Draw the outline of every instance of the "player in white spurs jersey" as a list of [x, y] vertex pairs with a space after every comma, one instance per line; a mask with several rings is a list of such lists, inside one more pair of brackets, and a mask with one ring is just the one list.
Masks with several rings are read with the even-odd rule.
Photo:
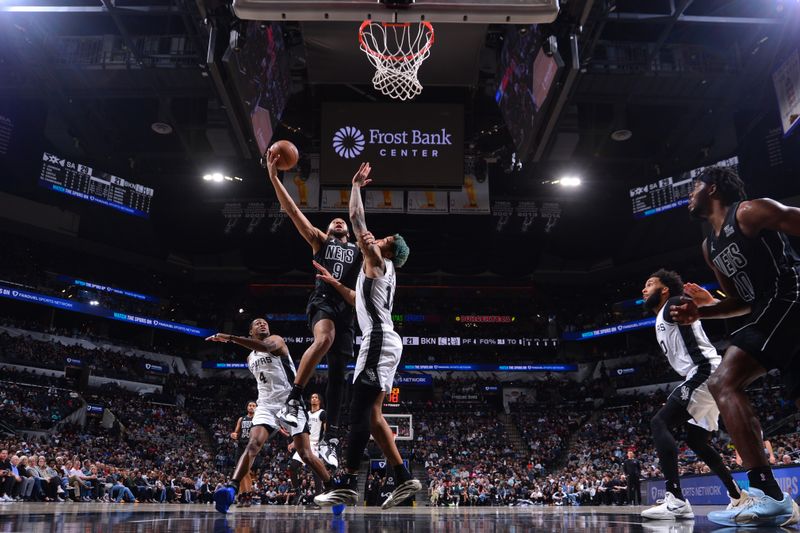
[[708, 380], [712, 372], [719, 366], [721, 358], [707, 337], [699, 320], [686, 326], [673, 322], [669, 312], [670, 306], [681, 304], [684, 293], [684, 283], [676, 272], [660, 269], [648, 278], [642, 291], [645, 307], [656, 314], [656, 338], [671, 367], [686, 380], [673, 390], [664, 406], [655, 414], [651, 422], [654, 442], [666, 483], [666, 490], [663, 502], [640, 513], [644, 518], [667, 520], [679, 518], [692, 519], [694, 515], [691, 506], [682, 494], [678, 469], [678, 450], [672, 429], [687, 422], [687, 444], [709, 467], [727, 487], [732, 507], [744, 504], [748, 495], [739, 489], [718, 452], [708, 444], [712, 432], [718, 429], [719, 409], [708, 388]]
[[[324, 457], [321, 453], [320, 446], [321, 441], [324, 434], [327, 416], [325, 411], [321, 406], [321, 399], [319, 394], [315, 393], [310, 396], [309, 402], [311, 409], [307, 413], [311, 450], [314, 455], [324, 461]], [[294, 451], [290, 465], [290, 472], [292, 481], [294, 488], [299, 487], [299, 472], [305, 464], [296, 449], [293, 442], [289, 444], [289, 452]], [[322, 480], [315, 474], [315, 495], [321, 493], [323, 489], [322, 484]], [[320, 506], [313, 505], [318, 509]]]
[[224, 515], [234, 500], [239, 489], [240, 482], [247, 476], [256, 457], [267, 440], [281, 428], [290, 433], [296, 450], [304, 462], [309, 465], [322, 480], [327, 490], [335, 489], [333, 480], [322, 462], [312, 453], [305, 409], [299, 412], [301, 424], [294, 427], [281, 425], [278, 419], [278, 412], [283, 409], [294, 379], [295, 367], [283, 338], [277, 335], [271, 335], [267, 321], [260, 318], [254, 320], [251, 324], [249, 337], [239, 337], [219, 332], [205, 340], [217, 342], [231, 342], [252, 350], [247, 359], [248, 368], [256, 379], [258, 391], [257, 406], [254, 413], [250, 430], [250, 437], [244, 452], [240, 458], [230, 483], [214, 492], [215, 508]]
[[[361, 188], [369, 183], [370, 165], [364, 162], [353, 179], [350, 201], [350, 219], [364, 259], [354, 291], [341, 284], [321, 265], [314, 263], [320, 273], [317, 277], [333, 286], [346, 300], [355, 304], [358, 322], [363, 338], [355, 369], [350, 415], [345, 483], [352, 493], [351, 504], [357, 501], [357, 476], [362, 456], [371, 434], [393, 469], [397, 487], [383, 503], [382, 508], [387, 509], [406, 500], [422, 489], [421, 483], [413, 478], [404, 466], [390, 429], [382, 414], [383, 398], [391, 389], [402, 352], [402, 339], [394, 330], [391, 315], [396, 285], [395, 267], [400, 268], [407, 259], [410, 250], [400, 234], [376, 240], [366, 228], [361, 192]], [[320, 505], [331, 505], [333, 493], [317, 496], [314, 501]]]

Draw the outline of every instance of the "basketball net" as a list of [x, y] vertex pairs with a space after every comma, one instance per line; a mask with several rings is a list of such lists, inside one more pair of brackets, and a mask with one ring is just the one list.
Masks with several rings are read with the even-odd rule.
[[392, 98], [403, 100], [411, 99], [421, 93], [422, 87], [418, 79], [418, 71], [423, 61], [428, 58], [434, 39], [433, 25], [426, 21], [414, 24], [410, 23], [389, 23], [364, 20], [359, 29], [359, 39], [360, 49], [364, 51], [376, 70], [372, 81], [375, 89]]

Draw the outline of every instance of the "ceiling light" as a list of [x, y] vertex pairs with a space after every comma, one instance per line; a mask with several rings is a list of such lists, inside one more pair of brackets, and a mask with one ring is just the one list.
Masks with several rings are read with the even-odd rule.
[[239, 308], [238, 312], [241, 314], [244, 313], [244, 309], [243, 308]]
[[163, 122], [155, 122], [151, 124], [151, 129], [156, 133], [163, 135], [168, 135], [172, 133], [173, 129], [171, 125], [167, 123]]
[[611, 135], [612, 140], [619, 142], [623, 142], [629, 140], [632, 136], [632, 131], [628, 129], [622, 128], [623, 129], [618, 129], [612, 132]]
[[212, 179], [213, 181], [218, 183], [223, 181], [224, 180], [224, 176], [220, 173], [215, 173], [213, 174], [212, 175]]
[[99, 301], [95, 300], [92, 300], [88, 303], [92, 306], [97, 306], [99, 305]]
[[577, 187], [581, 185], [581, 178], [574, 176], [566, 176], [553, 181], [554, 184], [558, 184], [564, 187]]

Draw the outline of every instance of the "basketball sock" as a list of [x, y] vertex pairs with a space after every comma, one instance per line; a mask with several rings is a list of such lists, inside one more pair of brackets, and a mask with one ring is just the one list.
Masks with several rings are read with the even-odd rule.
[[293, 384], [292, 388], [288, 397], [287, 402], [291, 400], [299, 400], [302, 398], [303, 386], [297, 384]]
[[410, 473], [403, 463], [393, 466], [395, 480], [397, 485], [405, 482], [411, 479], [411, 475]]
[[771, 468], [767, 466], [750, 469], [747, 473], [750, 486], [761, 490], [768, 496], [778, 501], [783, 501], [783, 494], [773, 475]]
[[324, 440], [338, 444], [339, 440], [339, 427], [336, 425], [329, 424], [326, 428], [325, 434], [323, 440]]
[[687, 424], [687, 444], [696, 454], [699, 459], [706, 463], [713, 473], [718, 476], [725, 486], [730, 497], [736, 499], [741, 497], [740, 489], [732, 477], [730, 470], [726, 467], [722, 458], [719, 454], [708, 442], [711, 436], [711, 433], [700, 427], [691, 424]]
[[358, 473], [354, 474], [346, 473], [344, 479], [344, 484], [347, 488], [358, 491]]
[[672, 480], [666, 480], [666, 491], [669, 492], [678, 499], [683, 501], [685, 499], [683, 495], [679, 480], [670, 481]]

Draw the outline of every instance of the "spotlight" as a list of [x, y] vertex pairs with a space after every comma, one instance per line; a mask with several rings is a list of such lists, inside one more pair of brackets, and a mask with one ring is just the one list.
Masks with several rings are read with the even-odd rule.
[[241, 314], [244, 313], [244, 309], [243, 308], [239, 308], [238, 312]]
[[213, 176], [210, 174], [206, 174], [203, 176], [203, 180], [208, 181], [209, 181], [213, 180]]
[[558, 184], [563, 187], [567, 187], [572, 188], [580, 186], [582, 182], [580, 177], [574, 176], [565, 176], [558, 179], [552, 181], [553, 184]]
[[99, 301], [95, 300], [92, 300], [88, 303], [92, 306], [97, 306], [99, 305]]
[[213, 181], [218, 183], [223, 181], [224, 180], [224, 176], [220, 173], [215, 173], [213, 174], [212, 175], [212, 179]]

